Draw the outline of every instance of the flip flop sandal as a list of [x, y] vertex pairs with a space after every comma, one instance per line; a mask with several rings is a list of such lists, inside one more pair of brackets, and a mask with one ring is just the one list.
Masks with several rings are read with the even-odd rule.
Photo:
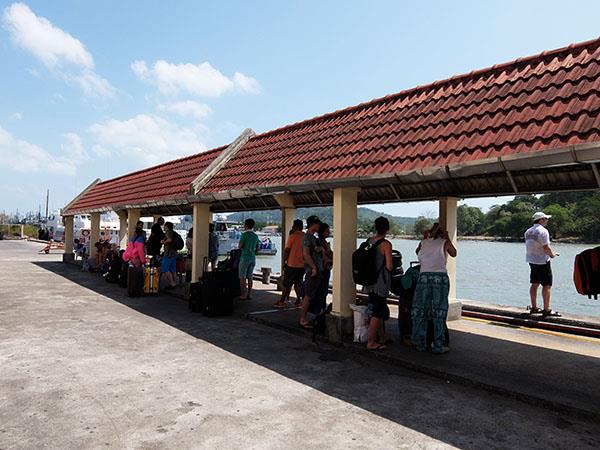
[[312, 330], [314, 328], [312, 324], [308, 323], [303, 324], [301, 323], [300, 322], [299, 326], [304, 329], [308, 330]]
[[543, 309], [542, 314], [544, 317], [561, 317], [563, 316], [559, 313], [555, 311], [551, 310], [544, 310]]
[[533, 308], [529, 306], [528, 305], [527, 309], [529, 312], [529, 314], [541, 314], [542, 312], [542, 310], [541, 309], [536, 307], [537, 308]]
[[388, 348], [387, 346], [383, 344], [379, 344], [378, 346], [371, 348], [367, 348], [367, 350], [375, 352], [384, 351], [382, 350], [387, 350]]

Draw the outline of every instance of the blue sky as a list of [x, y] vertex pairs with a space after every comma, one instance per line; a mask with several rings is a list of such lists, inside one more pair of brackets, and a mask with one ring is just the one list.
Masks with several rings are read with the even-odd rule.
[[[468, 1], [437, 2], [365, 1], [255, 1], [201, 2], [197, 1], [91, 2], [56, 1], [0, 2], [0, 156], [2, 163], [0, 186], [0, 211], [35, 210], [43, 203], [46, 187], [51, 189], [51, 209], [60, 208], [96, 177], [105, 179], [153, 164], [228, 143], [247, 127], [260, 132], [436, 80], [577, 42], [597, 37], [600, 1], [578, 1], [568, 8], [560, 1], [494, 2]], [[414, 204], [395, 204], [375, 208], [402, 215], [436, 214], [436, 204], [429, 202]], [[485, 208], [505, 199], [480, 199], [467, 202]]]

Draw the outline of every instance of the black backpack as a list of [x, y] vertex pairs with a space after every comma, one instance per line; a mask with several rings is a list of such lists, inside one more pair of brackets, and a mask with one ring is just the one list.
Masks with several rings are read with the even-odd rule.
[[183, 249], [184, 247], [184, 242], [180, 234], [174, 231], [173, 230], [172, 244], [173, 248], [178, 251]]
[[377, 251], [379, 244], [383, 242], [386, 239], [381, 239], [372, 244], [369, 239], [368, 239], [360, 245], [358, 249], [353, 252], [352, 259], [352, 263], [353, 279], [355, 283], [364, 286], [374, 285], [377, 281], [379, 274], [383, 268], [383, 266], [377, 268]]

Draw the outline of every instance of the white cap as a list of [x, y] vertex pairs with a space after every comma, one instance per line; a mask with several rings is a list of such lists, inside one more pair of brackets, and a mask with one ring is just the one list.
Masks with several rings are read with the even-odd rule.
[[535, 222], [541, 219], [549, 219], [553, 216], [549, 215], [548, 215], [543, 212], [536, 212], [533, 216], [533, 221]]

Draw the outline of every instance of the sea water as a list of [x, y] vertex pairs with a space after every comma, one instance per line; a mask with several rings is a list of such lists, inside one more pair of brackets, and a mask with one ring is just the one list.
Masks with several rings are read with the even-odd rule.
[[[525, 245], [521, 243], [514, 243], [460, 240], [457, 245], [457, 295], [459, 299], [472, 300], [492, 304], [526, 308], [529, 303], [529, 267], [525, 260]], [[575, 255], [586, 249], [594, 247], [591, 245], [568, 244], [551, 243], [551, 248], [561, 255], [552, 260], [554, 283], [552, 290], [551, 307], [560, 312], [600, 317], [600, 300], [589, 299], [577, 293], [573, 281], [573, 268]], [[392, 239], [393, 248], [400, 251], [403, 256], [403, 265], [405, 269], [409, 267], [410, 261], [417, 261], [415, 250], [419, 241], [403, 239]], [[274, 256], [258, 256], [257, 261], [257, 271], [262, 267], [271, 267], [274, 273], [278, 273], [280, 269], [281, 238], [276, 236], [271, 238], [278, 248], [278, 254]], [[541, 288], [538, 297], [538, 305], [542, 307]], [[357, 238], [357, 245], [364, 240]]]

